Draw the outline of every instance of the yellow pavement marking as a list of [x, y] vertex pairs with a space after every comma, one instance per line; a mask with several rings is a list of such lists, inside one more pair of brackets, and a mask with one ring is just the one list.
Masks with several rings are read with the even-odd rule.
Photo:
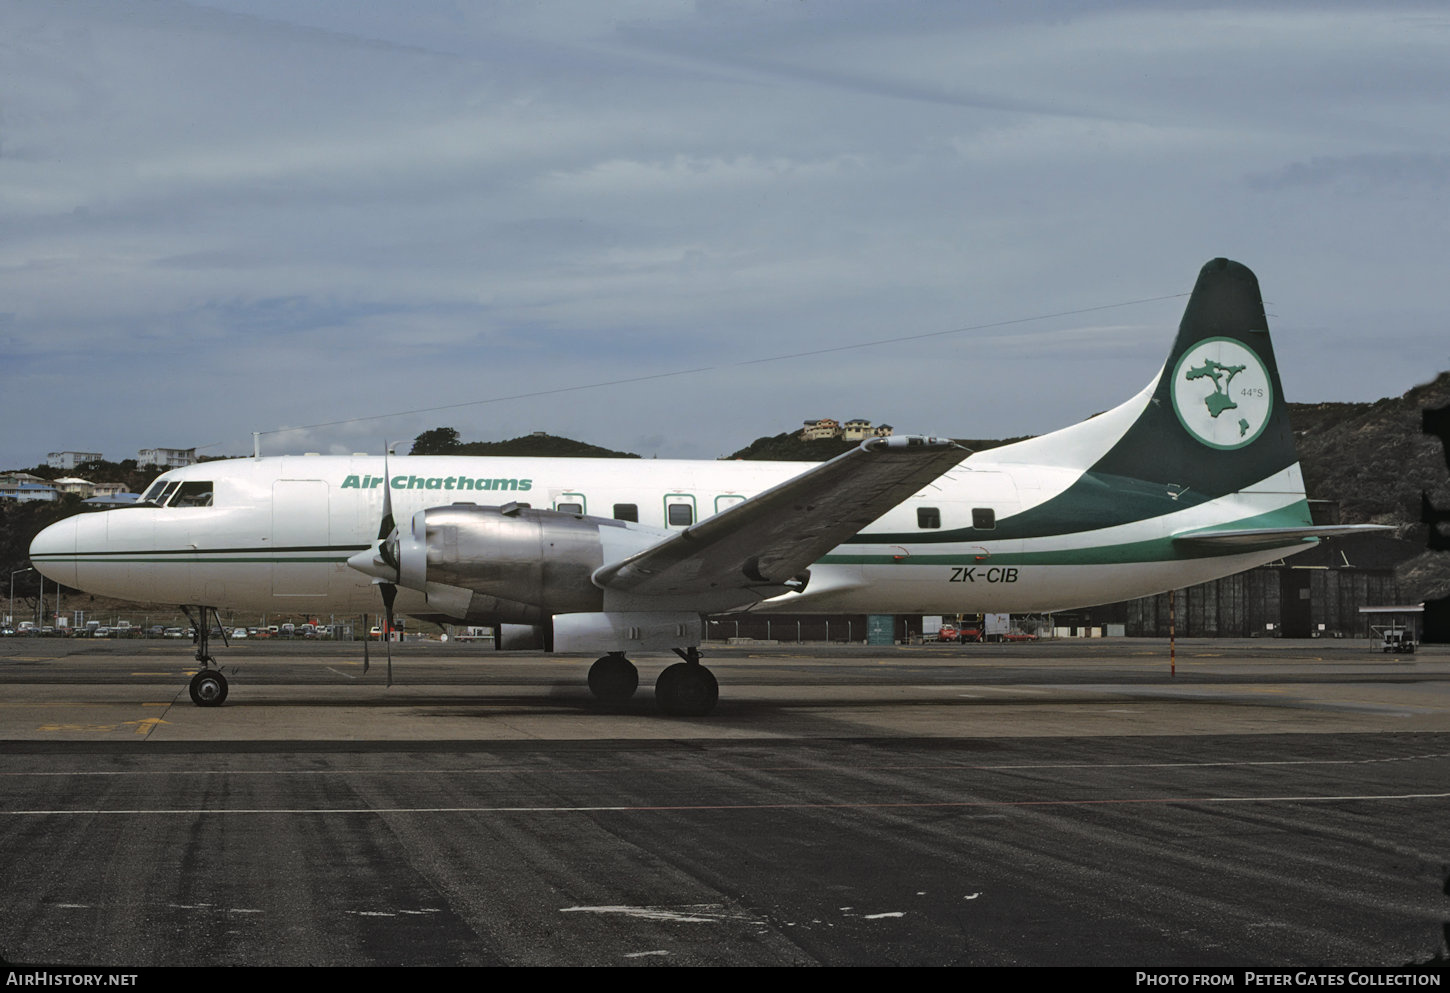
[[127, 721], [114, 724], [59, 724], [41, 725], [37, 730], [54, 732], [67, 731], [113, 732], [129, 727], [134, 727], [136, 735], [146, 735], [153, 731], [158, 724], [169, 723], [160, 718], [147, 718], [136, 721]]

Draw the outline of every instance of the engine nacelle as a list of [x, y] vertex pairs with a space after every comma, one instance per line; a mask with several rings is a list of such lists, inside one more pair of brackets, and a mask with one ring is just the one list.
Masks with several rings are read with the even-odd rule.
[[494, 648], [498, 651], [515, 651], [541, 649], [549, 649], [553, 646], [550, 641], [548, 628], [543, 625], [528, 625], [501, 623], [494, 625]]
[[399, 585], [428, 593], [430, 602], [447, 599], [450, 614], [465, 614], [469, 623], [546, 625], [553, 614], [597, 612], [603, 610], [603, 591], [592, 583], [592, 574], [604, 564], [607, 547], [612, 560], [655, 543], [661, 535], [652, 529], [638, 529], [621, 522], [510, 504], [500, 508], [455, 504], [416, 512], [406, 533], [399, 534], [397, 549]]

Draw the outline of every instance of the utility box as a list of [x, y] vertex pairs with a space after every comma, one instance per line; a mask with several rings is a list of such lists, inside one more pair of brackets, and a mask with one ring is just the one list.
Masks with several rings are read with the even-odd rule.
[[867, 645], [874, 645], [889, 646], [895, 644], [894, 615], [867, 615]]

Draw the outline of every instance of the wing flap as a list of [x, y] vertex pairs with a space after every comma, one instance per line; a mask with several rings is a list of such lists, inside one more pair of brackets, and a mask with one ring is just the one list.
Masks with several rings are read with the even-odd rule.
[[673, 595], [748, 588], [770, 595], [801, 586], [800, 576], [810, 564], [960, 462], [970, 452], [950, 440], [909, 436], [869, 439], [857, 447], [616, 563], [605, 565], [595, 572], [593, 582], [602, 588], [641, 595]]

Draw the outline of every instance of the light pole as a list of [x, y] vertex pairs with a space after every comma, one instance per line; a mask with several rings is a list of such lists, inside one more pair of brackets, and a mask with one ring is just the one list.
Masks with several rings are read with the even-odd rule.
[[9, 612], [8, 622], [13, 628], [14, 622], [14, 579], [16, 575], [27, 572], [34, 571], [33, 567], [28, 567], [24, 569], [11, 572], [10, 577], [10, 589]]

